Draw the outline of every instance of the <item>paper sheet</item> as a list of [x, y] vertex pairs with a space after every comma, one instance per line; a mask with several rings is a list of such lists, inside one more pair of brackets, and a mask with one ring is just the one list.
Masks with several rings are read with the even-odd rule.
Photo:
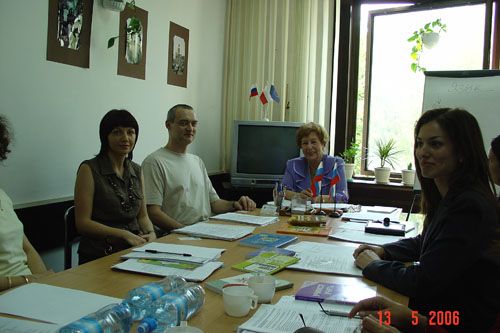
[[155, 275], [159, 276], [176, 275], [180, 275], [189, 281], [193, 281], [197, 282], [205, 280], [209, 276], [218, 268], [222, 267], [223, 263], [222, 262], [214, 261], [206, 263], [199, 267], [192, 270], [183, 269], [161, 266], [163, 265], [156, 265], [143, 262], [137, 259], [130, 259], [112, 266], [112, 268]]
[[13, 289], [0, 296], [0, 312], [62, 325], [72, 322], [109, 304], [114, 303], [121, 303], [121, 299], [111, 297], [82, 291], [36, 283], [31, 283], [26, 285]]
[[383, 213], [370, 211], [368, 210], [374, 208], [371, 206], [363, 206], [360, 212], [347, 212], [342, 215], [342, 219], [345, 220], [355, 219], [358, 220], [382, 220], [387, 217], [391, 220], [398, 221], [400, 217], [402, 210], [401, 208], [397, 208], [397, 209], [390, 213]]
[[255, 227], [228, 225], [219, 224], [202, 222], [199, 222], [192, 225], [187, 226], [183, 228], [173, 230], [173, 232], [186, 234], [193, 235], [205, 238], [221, 239], [226, 240], [235, 240], [243, 237], [247, 235], [252, 233], [255, 229]]
[[386, 235], [373, 234], [364, 232], [365, 223], [347, 222], [341, 226], [334, 231], [329, 235], [329, 238], [341, 240], [358, 243], [363, 243], [375, 245], [382, 245], [400, 240], [401, 239], [411, 237], [415, 237], [417, 234], [414, 222], [406, 222], [407, 228], [408, 229], [414, 228], [406, 233], [404, 237], [400, 236]]
[[227, 221], [236, 222], [255, 225], [262, 226], [268, 225], [278, 221], [278, 217], [272, 216], [260, 216], [229, 212], [231, 213], [227, 213], [216, 215], [209, 218], [211, 219]]
[[361, 320], [356, 318], [350, 319], [346, 317], [338, 316], [329, 316], [319, 311], [308, 311], [304, 309], [301, 310], [266, 304], [262, 304], [254, 315], [237, 329], [239, 333], [245, 330], [262, 333], [287, 333], [292, 332], [304, 326], [302, 322], [299, 314], [302, 314], [305, 322], [307, 326], [316, 328], [328, 333], [341, 332], [352, 333], [359, 325]]
[[[181, 258], [189, 261], [190, 258], [204, 258], [208, 260], [218, 259], [225, 250], [226, 249], [203, 247], [186, 245], [174, 244], [170, 244], [155, 242], [150, 242], [152, 243], [147, 243], [143, 246], [133, 249], [133, 252], [143, 252], [147, 250], [151, 250], [161, 252], [166, 252], [184, 254], [182, 253], [190, 254], [192, 257], [187, 257]], [[175, 255], [171, 256], [175, 258]]]
[[56, 333], [62, 325], [59, 325], [43, 323], [26, 320], [14, 319], [12, 318], [0, 317], [0, 332], [17, 333]]
[[324, 273], [341, 274], [362, 277], [362, 271], [355, 264], [352, 255], [354, 248], [348, 246], [333, 244], [326, 244], [311, 242], [302, 242], [291, 245], [285, 248], [296, 252], [296, 257], [301, 258], [298, 263], [288, 266], [287, 269], [294, 269]]

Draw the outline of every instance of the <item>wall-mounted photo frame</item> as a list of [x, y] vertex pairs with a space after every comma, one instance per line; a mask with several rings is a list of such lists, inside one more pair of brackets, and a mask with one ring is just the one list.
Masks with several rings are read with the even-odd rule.
[[52, 61], [89, 69], [90, 38], [92, 18], [93, 0], [49, 0], [47, 39], [47, 48], [46, 59]]
[[169, 84], [183, 87], [187, 87], [188, 58], [189, 40], [189, 30], [170, 21], [168, 57], [167, 82]]
[[148, 12], [136, 6], [133, 9], [127, 6], [120, 14], [118, 62], [117, 74], [144, 80], [145, 76], [147, 48], [147, 38], [148, 16]]

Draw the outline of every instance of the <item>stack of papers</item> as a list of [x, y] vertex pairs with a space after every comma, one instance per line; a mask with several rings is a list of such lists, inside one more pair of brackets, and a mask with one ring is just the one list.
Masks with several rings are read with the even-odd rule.
[[332, 244], [324, 244], [320, 243], [303, 241], [289, 246], [285, 248], [296, 252], [296, 257], [300, 258], [299, 262], [287, 267], [289, 269], [293, 269], [325, 273], [339, 274], [362, 277], [362, 271], [355, 265], [353, 257], [354, 248], [349, 246]]
[[186, 234], [203, 238], [208, 238], [226, 240], [232, 241], [243, 237], [247, 235], [252, 233], [255, 229], [255, 227], [215, 224], [213, 223], [199, 222], [192, 225], [187, 226], [183, 228], [173, 230], [174, 233]]
[[225, 213], [210, 217], [210, 219], [214, 219], [218, 220], [234, 222], [249, 224], [253, 225], [264, 226], [278, 221], [278, 217], [274, 216], [260, 216], [238, 213]]
[[[327, 333], [332, 332], [352, 332], [360, 325], [361, 320], [357, 318], [348, 319], [347, 315], [340, 312], [336, 315], [330, 316], [322, 312], [318, 304], [310, 302], [291, 301], [289, 296], [284, 296], [276, 305], [262, 304], [251, 319], [239, 326], [237, 332], [278, 333], [292, 332], [304, 326], [301, 319], [300, 314], [302, 315], [308, 327], [316, 328]], [[331, 310], [325, 304], [325, 310]]]
[[345, 220], [365, 222], [369, 220], [384, 220], [384, 218], [388, 218], [391, 220], [399, 220], [402, 210], [401, 208], [392, 207], [374, 206], [362, 206], [361, 211], [357, 212], [347, 212], [342, 215], [342, 219]]
[[400, 236], [383, 235], [377, 234], [366, 233], [364, 231], [366, 223], [350, 222], [350, 221], [344, 223], [335, 230], [329, 235], [329, 238], [358, 243], [364, 243], [374, 245], [383, 245], [389, 243], [395, 242], [401, 239], [411, 237], [415, 237], [417, 233], [414, 222], [406, 222], [406, 230], [408, 230], [404, 237]]
[[153, 243], [148, 243], [143, 246], [131, 250], [133, 251], [122, 256], [123, 259], [151, 259], [178, 262], [185, 262], [201, 264], [218, 259], [225, 250], [225, 249], [201, 247], [196, 246], [151, 242]]

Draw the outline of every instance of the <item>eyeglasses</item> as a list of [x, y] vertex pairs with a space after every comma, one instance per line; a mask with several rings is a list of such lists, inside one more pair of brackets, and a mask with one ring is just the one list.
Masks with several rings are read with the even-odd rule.
[[[330, 316], [335, 316], [348, 317], [348, 314], [344, 312], [335, 310], [325, 310], [322, 305], [321, 302], [317, 302], [320, 307], [322, 312], [327, 315]], [[353, 333], [361, 333], [362, 331], [362, 323], [360, 322], [358, 326], [353, 331]], [[357, 315], [355, 315], [354, 318], [361, 319], [361, 317]]]

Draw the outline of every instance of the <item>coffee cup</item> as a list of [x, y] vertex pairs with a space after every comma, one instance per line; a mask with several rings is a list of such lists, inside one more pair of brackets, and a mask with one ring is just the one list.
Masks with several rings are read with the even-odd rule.
[[252, 276], [248, 280], [248, 286], [253, 289], [254, 293], [258, 298], [258, 303], [270, 303], [275, 293], [275, 286], [276, 280], [273, 276], [266, 274], [257, 274]]
[[254, 292], [250, 287], [242, 285], [229, 285], [223, 287], [223, 300], [225, 312], [230, 316], [235, 317], [241, 317], [245, 316], [249, 313], [250, 309], [255, 309], [257, 305], [258, 299]]

